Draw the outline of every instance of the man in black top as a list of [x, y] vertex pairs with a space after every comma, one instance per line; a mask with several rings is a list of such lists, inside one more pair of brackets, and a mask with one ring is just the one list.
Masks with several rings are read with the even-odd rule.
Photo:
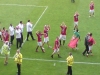
[[87, 51], [87, 57], [89, 53], [89, 45], [88, 47], [89, 43], [88, 40], [90, 36], [90, 33], [88, 33], [85, 38], [84, 45], [85, 45], [85, 49], [83, 53], [84, 56]]

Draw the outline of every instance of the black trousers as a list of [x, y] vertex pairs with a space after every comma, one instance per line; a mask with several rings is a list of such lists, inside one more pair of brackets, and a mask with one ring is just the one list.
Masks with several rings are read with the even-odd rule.
[[23, 34], [21, 32], [21, 41], [23, 44]]
[[33, 41], [34, 39], [32, 32], [27, 32], [27, 40], [30, 40], [28, 39], [30, 34], [31, 37]]
[[75, 1], [76, 0], [72, 0], [70, 1], [74, 3]]
[[68, 66], [68, 68], [67, 75], [72, 75], [72, 66]]
[[18, 75], [21, 75], [21, 64], [17, 63]]
[[2, 41], [2, 36], [0, 34], [0, 38]]
[[22, 38], [16, 38], [16, 45], [17, 49], [21, 47], [22, 44], [21, 39]]
[[87, 45], [85, 45], [85, 49], [83, 53], [83, 56], [87, 51], [87, 54], [89, 54], [88, 50], [89, 52], [89, 46]]
[[11, 37], [10, 35], [10, 40], [11, 44], [13, 44], [14, 36], [13, 34]]

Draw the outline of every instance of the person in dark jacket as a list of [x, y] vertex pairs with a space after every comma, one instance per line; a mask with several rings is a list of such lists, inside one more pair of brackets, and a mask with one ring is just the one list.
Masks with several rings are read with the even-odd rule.
[[85, 38], [84, 45], [85, 45], [85, 49], [83, 53], [84, 56], [86, 52], [88, 53], [86, 54], [88, 57], [89, 51], [89, 42], [88, 42], [90, 35], [90, 33], [88, 33]]

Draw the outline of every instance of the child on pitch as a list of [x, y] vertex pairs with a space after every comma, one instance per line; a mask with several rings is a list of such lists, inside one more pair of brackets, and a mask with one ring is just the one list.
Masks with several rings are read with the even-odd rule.
[[2, 47], [1, 52], [1, 54], [5, 56], [4, 65], [7, 65], [8, 63], [8, 56], [10, 55], [10, 51], [8, 43], [9, 45], [9, 42], [7, 40]]
[[43, 35], [45, 34], [40, 31], [38, 31], [36, 32], [37, 38], [37, 45], [36, 52], [38, 52], [38, 51], [39, 46], [44, 54], [45, 51], [42, 45], [42, 35]]
[[44, 28], [44, 41], [42, 46], [44, 46], [45, 43], [47, 43], [48, 47], [51, 48], [52, 48], [49, 44], [49, 38], [48, 33], [50, 29], [50, 25], [45, 25]]
[[53, 55], [56, 53], [57, 53], [59, 58], [61, 58], [61, 56], [59, 54], [59, 49], [60, 45], [59, 41], [59, 37], [56, 37], [56, 39], [54, 43], [54, 47], [53, 50], [54, 50], [51, 56], [53, 59]]

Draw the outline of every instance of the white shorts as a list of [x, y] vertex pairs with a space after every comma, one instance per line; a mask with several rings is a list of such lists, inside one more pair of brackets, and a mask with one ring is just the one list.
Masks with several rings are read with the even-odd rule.
[[89, 46], [89, 51], [92, 50], [92, 46]]
[[94, 10], [89, 10], [89, 13], [93, 14], [94, 12]]
[[74, 27], [77, 26], [78, 26], [78, 21], [76, 22], [74, 22]]
[[37, 42], [38, 46], [42, 46], [42, 42]]
[[61, 33], [59, 39], [62, 40], [66, 40], [66, 35], [63, 35]]
[[45, 37], [47, 38], [44, 38], [44, 42], [47, 43], [49, 41], [49, 37]]
[[54, 49], [54, 52], [52, 53], [56, 53], [59, 52], [59, 47], [58, 49]]

